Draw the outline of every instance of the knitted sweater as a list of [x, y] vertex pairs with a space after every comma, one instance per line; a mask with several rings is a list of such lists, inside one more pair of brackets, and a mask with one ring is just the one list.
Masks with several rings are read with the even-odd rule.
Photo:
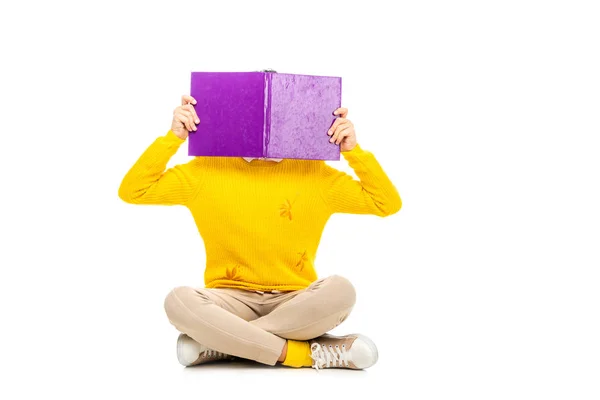
[[264, 291], [287, 291], [303, 289], [317, 279], [314, 262], [319, 242], [326, 222], [333, 213], [372, 214], [386, 216], [397, 212], [402, 204], [399, 194], [373, 155], [358, 146], [342, 154], [361, 181], [329, 166], [323, 161], [285, 159], [280, 162], [258, 160], [246, 161], [240, 157], [196, 157], [187, 163], [165, 170], [168, 162], [184, 142], [171, 131], [155, 140], [126, 174], [119, 189], [120, 198], [130, 204], [183, 205], [190, 210], [204, 243], [206, 254], [205, 285], [210, 288], [224, 287]]

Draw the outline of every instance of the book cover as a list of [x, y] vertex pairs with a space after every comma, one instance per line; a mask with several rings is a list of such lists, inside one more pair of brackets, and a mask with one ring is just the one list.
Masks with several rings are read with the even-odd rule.
[[197, 130], [189, 135], [189, 156], [265, 157], [319, 160], [340, 160], [339, 146], [329, 142], [328, 130], [335, 119], [333, 112], [341, 106], [341, 78], [333, 77], [265, 72], [192, 72], [190, 95], [197, 100], [195, 108], [201, 122]]

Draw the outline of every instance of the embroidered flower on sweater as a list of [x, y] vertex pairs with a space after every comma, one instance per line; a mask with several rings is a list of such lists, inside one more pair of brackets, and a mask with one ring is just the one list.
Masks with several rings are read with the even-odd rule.
[[309, 260], [306, 249], [305, 251], [301, 253], [297, 253], [300, 257], [300, 258], [295, 267], [297, 269], [299, 269], [299, 271], [303, 271], [305, 265]]
[[241, 278], [238, 274], [238, 266], [236, 266], [232, 268], [227, 267], [226, 271], [226, 275], [227, 279], [232, 280], [238, 280]]
[[298, 197], [299, 194], [297, 193], [295, 198], [292, 202], [288, 199], [286, 199], [284, 203], [280, 205], [280, 216], [283, 217], [287, 217], [291, 222], [292, 218], [292, 207], [294, 203]]
[[288, 200], [286, 199], [285, 203], [280, 206], [280, 216], [283, 217], [288, 217], [291, 222], [292, 219], [292, 212], [291, 207], [292, 209], [292, 203]]

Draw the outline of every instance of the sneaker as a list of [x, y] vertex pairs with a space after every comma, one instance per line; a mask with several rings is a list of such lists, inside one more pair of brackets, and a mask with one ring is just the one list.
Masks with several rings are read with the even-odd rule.
[[197, 342], [185, 334], [180, 334], [177, 341], [177, 357], [180, 364], [187, 367], [202, 364], [213, 361], [233, 359], [232, 356], [215, 351]]
[[311, 347], [311, 357], [313, 360], [313, 369], [334, 368], [365, 369], [370, 367], [376, 363], [378, 359], [378, 353], [377, 348], [373, 341], [363, 335], [355, 334], [339, 337], [326, 334], [310, 341]]

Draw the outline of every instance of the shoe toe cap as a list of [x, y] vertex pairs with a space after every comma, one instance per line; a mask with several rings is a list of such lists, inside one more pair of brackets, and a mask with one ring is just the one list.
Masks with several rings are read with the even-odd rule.
[[357, 338], [352, 345], [351, 351], [352, 355], [352, 361], [356, 368], [360, 369], [364, 369], [368, 368], [372, 366], [377, 362], [378, 358], [378, 352], [377, 348], [375, 344], [372, 340], [367, 337], [359, 334]]
[[177, 344], [177, 357], [180, 364], [184, 366], [189, 366], [193, 364], [198, 358], [201, 351], [203, 350], [201, 345], [195, 341], [185, 334], [181, 334], [178, 339]]

